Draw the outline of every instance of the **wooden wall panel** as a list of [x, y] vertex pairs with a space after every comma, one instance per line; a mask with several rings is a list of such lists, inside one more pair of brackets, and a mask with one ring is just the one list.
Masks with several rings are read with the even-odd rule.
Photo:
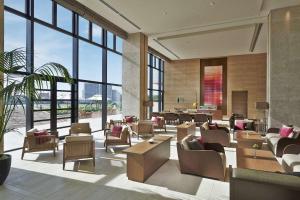
[[[183, 60], [167, 62], [165, 64], [165, 78], [164, 109], [167, 110], [172, 110], [176, 107], [192, 108], [192, 104], [196, 101], [196, 95], [199, 104], [200, 98], [200, 59], [193, 59], [189, 60]], [[178, 103], [177, 100], [178, 97], [182, 98], [183, 102]]]
[[[256, 118], [257, 114], [255, 107], [255, 102], [260, 101], [266, 101], [266, 73], [267, 61], [266, 54], [253, 54], [251, 55], [240, 55], [227, 57], [227, 116], [230, 116], [232, 112], [232, 104], [231, 97], [232, 91], [248, 91], [248, 118]], [[165, 89], [164, 106], [165, 110], [172, 110], [176, 107], [192, 108], [192, 103], [196, 101], [196, 91], [197, 93], [198, 104], [200, 100], [200, 59], [192, 59], [190, 60], [183, 60], [166, 62], [165, 67]], [[177, 103], [177, 97], [183, 98], [184, 102]]]
[[230, 116], [232, 112], [232, 91], [248, 91], [248, 118], [254, 118], [259, 117], [257, 112], [255, 108], [255, 102], [260, 101], [266, 101], [266, 79], [267, 59], [266, 54], [255, 54], [253, 55], [246, 55], [232, 56], [228, 57], [227, 73], [228, 77], [227, 94], [227, 108], [228, 112], [227, 115]]

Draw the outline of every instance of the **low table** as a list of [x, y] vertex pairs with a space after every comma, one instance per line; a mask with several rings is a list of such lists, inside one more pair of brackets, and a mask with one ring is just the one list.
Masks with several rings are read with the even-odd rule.
[[191, 134], [195, 135], [196, 129], [196, 124], [192, 122], [187, 122], [189, 123], [184, 123], [177, 126], [177, 140], [178, 142], [182, 140], [185, 137], [190, 134]]
[[281, 165], [279, 163], [276, 159], [271, 151], [267, 150], [256, 150], [256, 157], [254, 157], [254, 149], [246, 148], [237, 148], [236, 150], [237, 164], [237, 168], [243, 168], [250, 169], [267, 171], [272, 172], [284, 172]]
[[239, 131], [236, 133], [236, 137], [237, 143], [238, 148], [253, 148], [253, 145], [255, 144], [259, 145], [258, 146], [260, 150], [262, 146], [262, 144], [264, 141], [264, 140], [260, 134], [254, 131]]
[[127, 176], [129, 180], [140, 182], [144, 182], [158, 169], [167, 161], [169, 160], [170, 154], [170, 141], [173, 136], [163, 136], [157, 135], [153, 137], [154, 143], [152, 144], [147, 141], [142, 142], [135, 145], [123, 151], [123, 152], [127, 154]]

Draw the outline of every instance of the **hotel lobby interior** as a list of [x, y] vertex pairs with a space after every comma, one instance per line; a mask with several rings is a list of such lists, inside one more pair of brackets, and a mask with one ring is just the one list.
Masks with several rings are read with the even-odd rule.
[[0, 200], [92, 200], [96, 199], [119, 200], [180, 200], [300, 200], [300, 9], [300, 0], [110, 0], [0, 0]]

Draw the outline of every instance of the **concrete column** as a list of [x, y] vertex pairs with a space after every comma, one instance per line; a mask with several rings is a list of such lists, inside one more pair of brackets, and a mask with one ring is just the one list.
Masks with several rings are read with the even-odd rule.
[[148, 44], [148, 40], [147, 36], [141, 33], [135, 33], [133, 34], [129, 34], [128, 39], [124, 40], [123, 47], [123, 66], [122, 85], [123, 89], [122, 94], [122, 109], [123, 115], [134, 115], [141, 119], [146, 119], [147, 109], [144, 105], [144, 103], [147, 99], [147, 58]]
[[[4, 6], [3, 8], [4, 1], [2, 0], [0, 0], [0, 52], [2, 53], [4, 50]], [[0, 154], [3, 153], [4, 147], [3, 141], [0, 141]], [[0, 81], [3, 82], [3, 75], [1, 72], [0, 77]], [[0, 107], [2, 106], [2, 102], [0, 100]]]
[[272, 10], [269, 16], [269, 36], [268, 81], [268, 101], [270, 102], [269, 121], [269, 126], [274, 127], [278, 127], [284, 124], [292, 124], [297, 127], [300, 127], [300, 59], [300, 6], [294, 6], [280, 9]]

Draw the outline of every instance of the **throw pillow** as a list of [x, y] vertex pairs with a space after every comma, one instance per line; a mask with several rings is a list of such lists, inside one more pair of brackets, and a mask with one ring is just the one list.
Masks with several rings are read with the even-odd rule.
[[47, 131], [48, 130], [39, 130], [41, 131], [34, 132], [34, 135], [36, 139], [36, 143], [38, 144], [42, 144], [47, 142], [51, 140], [52, 139], [48, 137], [44, 137], [49, 135]]
[[235, 123], [235, 127], [239, 130], [244, 130], [244, 125], [245, 125], [243, 120], [236, 120]]
[[202, 124], [202, 126], [205, 130], [209, 130], [209, 127], [208, 122], [206, 122]]
[[293, 128], [292, 127], [282, 126], [282, 128], [281, 128], [279, 133], [281, 137], [287, 137], [293, 132]]
[[114, 125], [116, 126], [113, 126], [111, 135], [115, 137], [118, 137], [119, 138], [121, 134], [122, 130], [122, 126]]
[[125, 119], [126, 123], [133, 123], [133, 116], [126, 116]]
[[199, 143], [197, 139], [193, 139], [193, 140], [187, 142], [188, 144], [188, 146], [190, 150], [204, 150], [204, 145]]
[[197, 139], [198, 142], [203, 145], [204, 144], [204, 140], [203, 137], [199, 136]]

